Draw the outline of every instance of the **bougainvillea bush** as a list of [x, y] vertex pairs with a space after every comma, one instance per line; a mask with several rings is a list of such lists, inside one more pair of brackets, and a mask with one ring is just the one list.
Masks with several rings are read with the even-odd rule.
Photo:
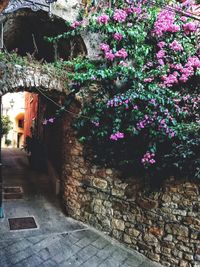
[[[181, 172], [191, 177], [200, 177], [200, 114], [199, 110], [200, 98], [200, 47], [198, 41], [199, 21], [186, 14], [191, 1], [186, 1], [181, 4], [177, 4], [175, 9], [165, 5], [160, 1], [135, 1], [127, 0], [125, 1], [117, 1], [92, 13], [87, 23], [81, 19], [72, 23], [70, 32], [65, 33], [62, 37], [68, 38], [72, 35], [78, 35], [83, 31], [99, 34], [99, 52], [94, 59], [78, 58], [66, 63], [73, 67], [74, 72], [70, 76], [73, 82], [72, 87], [87, 87], [97, 85], [98, 89], [96, 96], [83, 107], [79, 118], [76, 122], [76, 126], [80, 140], [93, 146], [98, 161], [111, 166], [130, 168], [141, 173], [155, 175], [155, 173], [175, 174], [175, 172]], [[53, 40], [58, 41], [61, 35]]]

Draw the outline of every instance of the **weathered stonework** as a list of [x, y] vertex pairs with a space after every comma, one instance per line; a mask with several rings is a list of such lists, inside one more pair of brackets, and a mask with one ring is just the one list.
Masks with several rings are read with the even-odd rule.
[[1, 95], [22, 90], [30, 91], [34, 91], [38, 88], [47, 91], [56, 91], [62, 93], [69, 94], [65, 84], [61, 79], [57, 78], [47, 70], [45, 72], [43, 67], [39, 65], [30, 64], [30, 66], [23, 66], [15, 64], [6, 64], [2, 62], [0, 64], [0, 95]]
[[171, 266], [194, 267], [200, 266], [200, 183], [194, 182], [167, 180], [159, 192], [152, 192], [148, 196], [143, 193], [143, 185], [140, 179], [136, 178], [121, 181], [119, 173], [115, 170], [94, 166], [89, 160], [84, 158], [83, 153], [83, 146], [77, 141], [71, 128], [72, 117], [67, 117], [65, 127], [65, 146], [66, 163], [63, 169], [63, 197], [65, 208], [68, 214], [74, 218], [89, 224], [107, 233], [118, 240], [139, 251], [154, 261], [159, 262], [165, 266]]

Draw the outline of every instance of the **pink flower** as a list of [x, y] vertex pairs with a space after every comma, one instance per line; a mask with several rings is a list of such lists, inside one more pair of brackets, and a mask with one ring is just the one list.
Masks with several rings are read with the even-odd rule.
[[123, 59], [127, 58], [128, 54], [124, 48], [121, 49], [117, 52], [115, 54], [116, 57], [121, 58], [125, 58]]
[[105, 52], [108, 52], [110, 50], [110, 46], [108, 44], [102, 43], [100, 46], [101, 50]]
[[196, 24], [193, 22], [189, 22], [184, 25], [183, 26], [185, 33], [188, 34], [192, 32], [195, 32], [197, 28], [197, 24]]
[[144, 155], [141, 161], [144, 165], [149, 165], [150, 164], [151, 165], [156, 163], [155, 158], [154, 160], [155, 154], [148, 151], [144, 154]]
[[117, 141], [119, 139], [123, 139], [124, 137], [124, 133], [118, 132], [115, 133], [110, 135], [110, 140], [114, 140]]
[[45, 125], [47, 125], [48, 121], [45, 119], [42, 124]]
[[116, 9], [114, 15], [113, 14], [113, 19], [118, 22], [124, 22], [126, 20], [127, 16], [127, 14], [124, 10], [120, 9]]
[[105, 53], [105, 58], [111, 61], [113, 61], [115, 57], [115, 55], [110, 51], [109, 51]]
[[158, 63], [162, 66], [165, 64], [163, 60], [161, 59], [160, 60], [159, 58]]
[[146, 63], [146, 66], [151, 67], [153, 66], [153, 63], [149, 61], [149, 62]]
[[120, 61], [119, 64], [120, 65], [124, 67], [128, 67], [128, 63], [124, 62], [125, 61]]
[[157, 45], [161, 50], [166, 44], [166, 43], [162, 41], [158, 43]]
[[156, 55], [157, 59], [161, 59], [165, 57], [165, 51], [164, 50], [160, 50]]
[[178, 63], [180, 64], [176, 64], [172, 66], [173, 68], [177, 70], [181, 70], [183, 68], [182, 64]]
[[75, 29], [76, 28], [82, 24], [84, 22], [82, 21], [74, 21], [71, 25], [71, 27]]
[[145, 78], [144, 81], [146, 83], [152, 82], [154, 79], [152, 78]]
[[187, 20], [187, 17], [183, 16], [179, 19], [184, 22]]
[[123, 35], [119, 33], [115, 33], [114, 35], [114, 39], [120, 41], [122, 40], [123, 36]]
[[190, 57], [189, 56], [188, 61], [185, 66], [189, 67], [189, 66], [193, 67], [200, 68], [200, 59], [198, 57], [194, 56], [192, 57]]
[[55, 119], [56, 118], [50, 118], [48, 121], [51, 123], [53, 123]]
[[99, 127], [100, 123], [95, 121], [92, 121], [93, 124], [97, 127]]
[[182, 51], [183, 50], [183, 46], [176, 40], [174, 40], [169, 46], [172, 50], [177, 51]]
[[180, 31], [180, 26], [178, 25], [172, 25], [168, 28], [168, 32], [170, 32], [174, 33]]
[[109, 16], [105, 14], [103, 14], [97, 18], [97, 22], [101, 24], [107, 24], [109, 20]]

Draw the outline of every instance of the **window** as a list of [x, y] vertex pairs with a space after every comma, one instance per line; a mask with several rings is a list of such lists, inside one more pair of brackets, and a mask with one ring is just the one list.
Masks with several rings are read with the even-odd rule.
[[18, 120], [18, 126], [19, 128], [23, 128], [24, 126], [24, 121], [25, 120], [22, 119]]

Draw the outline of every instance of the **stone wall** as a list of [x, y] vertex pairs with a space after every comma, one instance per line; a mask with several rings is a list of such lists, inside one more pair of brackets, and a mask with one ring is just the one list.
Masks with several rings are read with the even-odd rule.
[[92, 165], [90, 161], [84, 158], [83, 147], [77, 142], [71, 127], [72, 118], [67, 115], [65, 126], [64, 136], [65, 144], [64, 143], [66, 157], [63, 169], [63, 196], [65, 208], [68, 215], [91, 225], [98, 229], [107, 233], [118, 240], [137, 250], [153, 260], [159, 262], [165, 266], [196, 267], [200, 265], [200, 183], [170, 180], [165, 182], [162, 188], [158, 191], [144, 194], [141, 179], [135, 178], [127, 179], [115, 170], [107, 168], [102, 168]]

